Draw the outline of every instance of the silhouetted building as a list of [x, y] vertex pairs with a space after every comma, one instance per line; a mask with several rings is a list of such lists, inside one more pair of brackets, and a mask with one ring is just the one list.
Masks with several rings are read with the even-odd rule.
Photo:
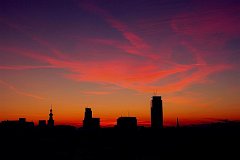
[[15, 120], [11, 121], [7, 120], [8, 121], [2, 121], [1, 125], [6, 128], [32, 128], [34, 127], [34, 123], [32, 122], [28, 122], [27, 123], [26, 118], [19, 118], [19, 120]]
[[163, 114], [162, 101], [161, 96], [153, 96], [151, 102], [151, 127], [154, 128], [163, 128]]
[[19, 118], [19, 124], [23, 124], [26, 123], [26, 118]]
[[126, 129], [133, 129], [137, 128], [137, 121], [136, 117], [119, 117], [117, 120], [117, 128]]
[[53, 118], [52, 107], [51, 107], [49, 116], [48, 125], [50, 127], [54, 127], [54, 122]]
[[19, 121], [15, 120], [17, 121], [13, 121], [5, 120], [7, 121], [2, 121], [1, 125], [3, 126], [1, 127], [10, 128], [18, 128], [19, 126]]
[[43, 128], [47, 126], [46, 124], [46, 120], [39, 120], [39, 124], [38, 125], [39, 127], [43, 127]]
[[85, 108], [85, 116], [83, 122], [83, 127], [89, 129], [100, 128], [100, 118], [94, 118], [92, 117], [92, 113], [91, 108]]

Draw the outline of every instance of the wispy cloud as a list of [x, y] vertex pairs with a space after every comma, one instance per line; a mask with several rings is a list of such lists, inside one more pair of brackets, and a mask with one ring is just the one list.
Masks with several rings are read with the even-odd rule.
[[97, 14], [103, 18], [110, 26], [120, 32], [123, 36], [131, 45], [126, 46], [122, 46], [119, 48], [125, 48], [125, 52], [126, 51], [131, 54], [132, 54], [149, 58], [154, 59], [159, 59], [159, 55], [152, 52], [150, 48], [150, 45], [145, 42], [141, 37], [131, 31], [130, 30], [126, 24], [117, 19], [113, 16], [107, 11], [94, 4], [95, 3], [87, 2], [86, 1], [81, 3], [80, 4], [79, 6], [84, 9]]
[[[64, 53], [46, 41], [18, 26], [10, 24], [14, 28], [21, 32], [29, 36], [32, 40], [49, 49], [51, 56], [45, 53], [40, 52], [27, 49], [2, 46], [0, 46], [0, 50], [2, 50], [23, 56], [29, 58], [37, 60], [48, 65], [36, 66], [0, 66], [0, 69], [18, 70], [25, 69], [48, 68], [52, 68], [65, 69], [64, 77], [77, 81], [83, 81], [104, 84], [112, 84], [119, 87], [130, 89], [142, 92], [151, 92], [157, 89], [162, 92], [174, 92], [182, 90], [194, 84], [203, 83], [207, 83], [206, 79], [212, 74], [221, 72], [231, 68], [231, 65], [224, 63], [210, 63], [205, 56], [210, 54], [193, 43], [183, 38], [178, 41], [174, 39], [167, 39], [164, 46], [157, 53], [152, 51], [153, 47], [142, 38], [131, 30], [128, 25], [114, 17], [107, 11], [92, 3], [84, 1], [86, 2], [80, 3], [80, 7], [98, 15], [111, 27], [120, 32], [126, 41], [123, 42], [119, 40], [112, 39], [94, 38], [90, 39], [91, 42], [115, 47], [133, 55], [139, 56], [138, 58], [126, 57], [123, 56], [118, 59], [95, 59], [95, 61], [79, 59], [72, 59], [67, 56], [67, 53]], [[200, 32], [196, 32], [195, 26], [190, 18], [181, 18], [181, 16], [172, 20], [171, 24], [172, 30], [178, 34], [196, 36], [209, 35], [216, 26], [210, 26], [211, 29], [205, 27], [205, 29], [199, 28]], [[173, 40], [187, 50], [193, 57], [193, 62], [190, 64], [180, 64], [174, 61], [171, 52], [171, 43]], [[175, 77], [175, 81], [170, 81], [163, 85], [157, 83], [170, 77]], [[85, 94], [109, 94], [105, 92], [89, 91]], [[201, 26], [206, 26], [205, 21], [204, 21], [198, 25]], [[228, 27], [219, 31], [228, 31]], [[184, 26], [185, 22], [189, 26]], [[220, 24], [223, 24], [222, 20]]]
[[190, 43], [194, 45], [199, 48], [204, 48], [208, 50], [216, 50], [211, 53], [219, 54], [216, 51], [219, 48], [221, 48], [226, 45], [226, 42], [235, 37], [239, 37], [240, 33], [239, 29], [240, 25], [238, 13], [240, 8], [238, 4], [235, 6], [225, 7], [220, 9], [216, 9], [215, 7], [204, 8], [200, 7], [195, 9], [194, 12], [188, 11], [179, 14], [174, 17], [171, 22], [171, 28], [177, 35], [190, 37], [191, 41]]
[[45, 99], [45, 98], [34, 94], [23, 91], [8, 83], [2, 80], [0, 80], [0, 85], [2, 85], [2, 86], [7, 88], [11, 90], [17, 94], [24, 96], [30, 97], [36, 99], [41, 100]]
[[21, 70], [36, 69], [42, 69], [57, 68], [54, 66], [49, 66], [51, 65], [45, 66], [32, 66], [24, 65], [26, 66], [22, 65], [6, 65], [4, 66], [0, 66], [0, 70]]
[[[204, 80], [211, 74], [223, 71], [232, 67], [226, 64], [208, 65], [205, 61], [198, 57], [195, 64], [189, 65], [176, 65], [172, 68], [163, 70], [159, 67], [157, 63], [153, 63], [138, 61], [129, 61], [124, 59], [120, 59], [115, 61], [103, 61], [105, 60], [90, 62], [92, 61], [73, 61], [61, 60], [41, 55], [32, 51], [27, 52], [25, 49], [23, 55], [36, 59], [41, 61], [57, 68], [65, 68], [70, 72], [65, 74], [65, 77], [78, 81], [83, 81], [99, 83], [106, 84], [113, 84], [125, 88], [141, 91], [147, 92], [151, 92], [156, 89], [166, 92], [172, 92], [181, 90], [193, 84], [201, 83], [205, 82]], [[164, 86], [160, 86], [152, 85], [153, 82], [161, 81], [161, 80], [177, 73], [186, 73], [181, 77], [178, 78], [181, 79], [175, 82], [170, 82]], [[21, 49], [14, 49], [13, 51], [18, 51], [19, 54], [21, 54]], [[191, 69], [195, 69], [194, 72], [188, 73]]]
[[59, 50], [47, 41], [41, 38], [35, 34], [34, 34], [30, 31], [29, 30], [29, 26], [21, 25], [15, 23], [11, 21], [5, 19], [1, 17], [0, 20], [0, 22], [14, 29], [23, 34], [27, 37], [29, 38], [36, 43], [40, 44], [43, 47], [49, 50], [51, 54], [59, 58], [65, 59], [69, 57], [68, 56]]
[[108, 95], [112, 93], [113, 92], [103, 91], [81, 91], [81, 93], [88, 95]]

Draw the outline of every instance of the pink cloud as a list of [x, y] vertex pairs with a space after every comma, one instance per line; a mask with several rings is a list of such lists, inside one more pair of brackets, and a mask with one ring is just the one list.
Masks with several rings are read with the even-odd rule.
[[20, 70], [35, 69], [42, 69], [57, 68], [55, 67], [50, 65], [42, 66], [30, 66], [24, 65], [26, 66], [22, 65], [13, 65], [9, 66], [10, 65], [6, 66], [0, 66], [0, 70]]
[[48, 41], [44, 40], [33, 34], [29, 33], [28, 34], [32, 39], [33, 40], [37, 42], [41, 45], [45, 47], [49, 50], [50, 50], [51, 53], [57, 57], [62, 59], [66, 59], [69, 57], [65, 55], [67, 54], [62, 53], [62, 52], [51, 45]]
[[[122, 42], [117, 40], [96, 38], [91, 40], [92, 42], [115, 47], [124, 51], [130, 54], [136, 55], [146, 58], [142, 60], [135, 58], [123, 57], [116, 59], [101, 60], [95, 59], [94, 61], [77, 59], [72, 60], [64, 53], [54, 47], [49, 43], [17, 27], [21, 32], [30, 36], [33, 41], [37, 41], [42, 46], [47, 47], [54, 56], [49, 56], [45, 53], [29, 50], [28, 49], [0, 47], [0, 49], [34, 59], [48, 65], [37, 66], [43, 68], [48, 67], [52, 68], [65, 69], [66, 71], [63, 76], [77, 81], [84, 81], [105, 84], [113, 84], [120, 87], [143, 92], [151, 92], [157, 89], [162, 92], [174, 92], [182, 90], [194, 84], [201, 83], [205, 83], [209, 75], [230, 69], [230, 65], [223, 63], [210, 64], [206, 59], [205, 55], [209, 54], [209, 52], [201, 50], [190, 42], [184, 39], [178, 44], [185, 47], [193, 56], [195, 62], [189, 65], [175, 63], [171, 58], [169, 49], [171, 45], [169, 45], [173, 40], [176, 44], [176, 40], [171, 38], [166, 41], [166, 46], [163, 46], [158, 54], [152, 51], [153, 46], [151, 46], [147, 43], [139, 36], [130, 30], [128, 26], [114, 17], [107, 11], [91, 3], [80, 3], [82, 8], [95, 13], [101, 17], [113, 28], [120, 32], [127, 41], [128, 42]], [[210, 26], [208, 29], [206, 26], [214, 16], [210, 17], [210, 20], [203, 16], [199, 19], [203, 19], [203, 23], [196, 24], [188, 17], [176, 17], [172, 22], [172, 29], [179, 34], [196, 36], [209, 35], [216, 26]], [[34, 69], [36, 66], [1, 66], [0, 69]], [[170, 77], [175, 75], [176, 79], [172, 82], [168, 82], [164, 85], [156, 85], [157, 83]], [[105, 94], [104, 92], [86, 91], [90, 94]], [[219, 29], [219, 31], [228, 32], [228, 26], [224, 29]]]
[[198, 69], [199, 70], [181, 80], [178, 82], [177, 83], [168, 85], [163, 87], [162, 89], [166, 91], [172, 91], [170, 90], [179, 91], [191, 85], [205, 82], [205, 80], [208, 76], [208, 75], [230, 69], [232, 67], [229, 65], [215, 65], [211, 66], [205, 66]]
[[187, 11], [176, 16], [172, 19], [171, 24], [172, 31], [177, 34], [177, 36], [181, 37], [181, 45], [182, 45], [197, 58], [197, 63], [201, 65], [203, 64], [222, 66], [220, 65], [230, 66], [226, 63], [227, 59], [231, 59], [231, 55], [235, 54], [237, 53], [231, 53], [232, 51], [226, 48], [231, 40], [236, 38], [240, 36], [240, 29], [239, 31], [240, 26], [239, 17], [236, 13], [238, 13], [240, 8], [238, 6], [222, 8], [218, 11], [216, 11], [215, 7], [211, 8], [202, 8], [202, 6], [192, 12]]
[[215, 48], [219, 46], [224, 45], [225, 42], [231, 38], [240, 34], [239, 28], [240, 28], [239, 16], [235, 14], [239, 12], [239, 5], [234, 7], [221, 9], [220, 11], [214, 11], [217, 9], [211, 8], [213, 9], [209, 8], [205, 10], [202, 8], [197, 9], [193, 12], [188, 12], [182, 13], [174, 17], [171, 22], [171, 27], [174, 32], [180, 35], [182, 35], [191, 36], [191, 37], [194, 42], [194, 43], [203, 45], [206, 47], [215, 47]]
[[27, 37], [34, 41], [35, 42], [36, 42], [47, 49], [55, 56], [59, 58], [65, 59], [69, 57], [65, 55], [67, 54], [65, 54], [63, 53], [47, 41], [34, 34], [29, 31], [29, 27], [22, 25], [17, 24], [11, 21], [1, 18], [0, 17], [0, 22], [1, 22], [16, 30], [21, 33], [22, 33]]
[[139, 50], [139, 49], [134, 46], [130, 44], [125, 43], [115, 40], [110, 39], [106, 39], [94, 38], [95, 39], [90, 39], [91, 42], [103, 45], [112, 46], [116, 48], [120, 49], [129, 54], [134, 55], [142, 56], [146, 57], [146, 55], [140, 51]]
[[[5, 50], [20, 54], [29, 58], [32, 58], [48, 64], [54, 68], [65, 69], [69, 72], [64, 73], [64, 77], [72, 79], [78, 81], [82, 81], [98, 83], [103, 84], [113, 84], [120, 87], [140, 91], [147, 92], [151, 92], [157, 89], [163, 92], [173, 92], [181, 90], [191, 85], [199, 83], [203, 83], [204, 79], [208, 78], [208, 75], [229, 69], [230, 67], [229, 65], [221, 64], [211, 65], [207, 64], [203, 58], [199, 55], [199, 50], [189, 47], [196, 56], [196, 63], [191, 65], [182, 65], [174, 63], [169, 63], [168, 69], [163, 69], [161, 64], [157, 61], [149, 60], [142, 61], [135, 59], [130, 59], [124, 58], [116, 60], [83, 61], [79, 60], [61, 60], [57, 58], [53, 58], [43, 54], [29, 50], [24, 50], [12, 48], [5, 48]], [[163, 86], [159, 85], [157, 86], [152, 84], [173, 75], [178, 73], [184, 73], [182, 77], [178, 77], [181, 79], [174, 82], [170, 82]], [[193, 74], [188, 72], [194, 69]]]
[[29, 97], [40, 100], [46, 99], [42, 97], [34, 94], [23, 91], [8, 83], [4, 81], [0, 80], [0, 85], [1, 85], [13, 91], [17, 94]]
[[82, 3], [80, 3], [80, 7], [84, 9], [95, 13], [102, 17], [112, 28], [114, 28], [121, 33], [122, 33], [123, 37], [130, 42], [131, 46], [121, 46], [120, 48], [124, 49], [125, 47], [125, 51], [132, 54], [149, 58], [154, 59], [159, 59], [159, 55], [154, 53], [150, 50], [150, 46], [139, 36], [131, 31], [130, 30], [127, 25], [122, 22], [111, 15], [110, 13], [103, 9], [92, 3], [86, 2]]

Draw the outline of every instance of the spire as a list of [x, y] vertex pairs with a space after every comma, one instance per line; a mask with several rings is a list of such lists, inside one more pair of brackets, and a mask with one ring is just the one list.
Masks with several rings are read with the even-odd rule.
[[157, 89], [156, 89], [153, 94], [155, 96], [157, 96], [158, 92]]
[[53, 115], [52, 110], [52, 104], [51, 106], [49, 115], [48, 126], [53, 127], [54, 125]]
[[176, 127], [179, 128], [180, 127], [178, 117], [177, 118], [177, 122]]

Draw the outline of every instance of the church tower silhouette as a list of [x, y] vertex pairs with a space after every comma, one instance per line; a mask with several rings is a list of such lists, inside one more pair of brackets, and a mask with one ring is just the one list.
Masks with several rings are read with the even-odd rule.
[[51, 107], [49, 116], [48, 125], [50, 127], [54, 127], [54, 123], [52, 109], [52, 105]]

